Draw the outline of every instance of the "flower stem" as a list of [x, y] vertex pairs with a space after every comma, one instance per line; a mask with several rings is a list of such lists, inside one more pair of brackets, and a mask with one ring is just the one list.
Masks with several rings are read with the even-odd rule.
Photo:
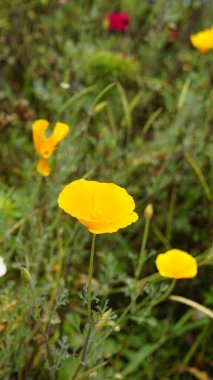
[[92, 326], [92, 310], [91, 306], [92, 300], [92, 278], [94, 262], [95, 246], [96, 236], [97, 235], [93, 234], [92, 239], [91, 249], [90, 258], [89, 270], [88, 281], [88, 316], [90, 329]]
[[[54, 362], [51, 350], [49, 344], [48, 338], [40, 320], [40, 314], [38, 305], [34, 289], [32, 282], [30, 281], [28, 284], [32, 296], [34, 312], [34, 319], [37, 324], [38, 327], [40, 332], [44, 339], [45, 349], [46, 347], [47, 358], [49, 365], [49, 367], [50, 371], [54, 366]], [[50, 372], [50, 373], [51, 377], [51, 379], [54, 379], [54, 372]]]
[[150, 219], [145, 219], [145, 224], [144, 231], [142, 239], [141, 248], [139, 258], [138, 267], [137, 267], [135, 275], [136, 279], [138, 279], [140, 275], [143, 265], [145, 261], [145, 250], [148, 237], [150, 223]]
[[78, 364], [73, 376], [72, 375], [72, 380], [75, 380], [77, 375], [78, 375], [79, 371], [85, 360], [87, 355], [88, 349], [89, 349], [93, 326], [92, 325], [92, 309], [91, 305], [92, 301], [92, 278], [94, 262], [95, 246], [96, 236], [97, 235], [93, 234], [92, 239], [89, 268], [88, 281], [88, 317], [89, 325], [85, 342], [79, 358]]
[[82, 350], [79, 359], [78, 364], [73, 376], [72, 376], [71, 380], [75, 380], [80, 370], [82, 365], [84, 364], [87, 354], [90, 343], [90, 341], [92, 333], [92, 328], [89, 326], [86, 338], [83, 349]]
[[160, 298], [155, 301], [154, 300], [151, 304], [151, 306], [154, 306], [162, 302], [166, 299], [167, 299], [169, 295], [170, 295], [174, 288], [176, 283], [176, 280], [174, 279], [172, 280], [170, 285], [166, 291]]

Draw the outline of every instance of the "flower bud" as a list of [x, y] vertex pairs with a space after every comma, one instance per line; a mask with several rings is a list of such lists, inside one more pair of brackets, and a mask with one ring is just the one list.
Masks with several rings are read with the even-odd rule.
[[116, 373], [115, 375], [115, 379], [118, 380], [124, 379], [123, 378], [123, 377], [121, 373]]
[[30, 283], [32, 280], [32, 278], [30, 273], [25, 267], [21, 267], [20, 269], [21, 273], [21, 277], [26, 283]]
[[102, 318], [98, 321], [97, 326], [98, 329], [100, 329], [106, 326], [107, 326], [109, 321], [108, 320], [110, 317], [112, 310], [111, 308], [109, 309], [105, 312], [103, 313]]
[[151, 203], [147, 205], [144, 210], [144, 215], [145, 219], [150, 220], [152, 218], [153, 214], [153, 206]]

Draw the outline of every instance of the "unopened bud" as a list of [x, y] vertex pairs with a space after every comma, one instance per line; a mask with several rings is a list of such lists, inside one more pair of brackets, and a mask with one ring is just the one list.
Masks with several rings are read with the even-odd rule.
[[97, 371], [92, 371], [89, 375], [90, 378], [94, 377], [93, 378], [97, 377], [97, 373], [98, 375]]
[[102, 328], [106, 326], [107, 324], [108, 326], [108, 320], [111, 314], [112, 310], [111, 308], [109, 309], [105, 312], [103, 313], [102, 318], [98, 321], [97, 326], [97, 328], [101, 329]]
[[32, 278], [30, 273], [25, 267], [21, 267], [20, 269], [21, 273], [21, 277], [26, 283], [30, 283], [32, 280]]
[[144, 210], [144, 215], [145, 219], [151, 220], [150, 219], [152, 218], [154, 210], [153, 212], [153, 206], [151, 203], [147, 205]]
[[116, 373], [115, 375], [115, 379], [118, 380], [124, 379], [123, 378], [123, 377], [121, 373]]

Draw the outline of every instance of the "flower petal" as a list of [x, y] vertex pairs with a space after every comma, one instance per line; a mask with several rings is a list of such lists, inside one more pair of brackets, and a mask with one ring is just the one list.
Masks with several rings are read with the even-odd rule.
[[55, 141], [54, 140], [51, 135], [51, 137], [45, 139], [41, 145], [40, 148], [40, 154], [42, 157], [47, 159], [47, 158], [51, 157], [55, 149], [56, 145]]
[[45, 132], [48, 126], [49, 126], [49, 122], [48, 121], [44, 119], [41, 119], [36, 121], [32, 124], [33, 140], [35, 149], [39, 155], [40, 153], [40, 149], [42, 144], [45, 140]]
[[7, 267], [4, 261], [3, 257], [0, 256], [0, 277], [4, 276], [5, 275], [7, 271]]
[[138, 220], [138, 214], [135, 212], [131, 213], [131, 214], [126, 216], [119, 220], [113, 222], [113, 223], [106, 225], [101, 225], [100, 223], [96, 223], [88, 222], [83, 220], [79, 220], [80, 222], [86, 226], [89, 230], [91, 232], [96, 234], [109, 233], [117, 232], [120, 228], [124, 228], [130, 225]]
[[66, 137], [69, 132], [70, 129], [68, 125], [64, 123], [58, 122], [57, 122], [54, 129], [53, 133], [51, 137], [52, 137], [56, 145], [59, 141], [60, 141]]
[[43, 158], [41, 158], [38, 163], [36, 168], [38, 173], [44, 176], [49, 176], [51, 171], [51, 169], [47, 161]]
[[176, 249], [171, 249], [165, 253], [157, 255], [156, 264], [157, 268], [161, 276], [171, 278], [177, 279], [186, 278], [194, 278], [197, 274], [197, 262], [195, 258], [191, 255], [183, 251]]
[[207, 29], [203, 31], [197, 33], [190, 36], [190, 40], [192, 44], [196, 49], [202, 53], [205, 53], [212, 49], [213, 49], [213, 28], [209, 29]]

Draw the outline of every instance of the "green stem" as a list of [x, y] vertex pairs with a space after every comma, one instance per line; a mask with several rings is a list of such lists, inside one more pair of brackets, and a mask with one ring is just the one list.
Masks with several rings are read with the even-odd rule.
[[81, 367], [85, 360], [87, 355], [88, 350], [90, 343], [91, 336], [92, 334], [92, 330], [91, 326], [89, 326], [85, 342], [84, 346], [81, 352], [77, 367], [74, 373], [74, 374], [71, 379], [74, 380], [75, 380], [81, 368]]
[[[31, 281], [28, 284], [32, 297], [33, 301], [34, 315], [35, 322], [37, 323], [39, 330], [44, 339], [44, 342], [47, 354], [47, 358], [49, 365], [49, 367], [50, 371], [54, 366], [54, 362], [53, 358], [49, 344], [48, 338], [47, 336], [40, 320], [40, 314], [38, 305], [34, 289]], [[50, 372], [51, 379], [54, 379], [54, 372]]]
[[176, 283], [176, 281], [177, 280], [173, 279], [170, 285], [166, 291], [160, 298], [155, 301], [154, 300], [151, 304], [151, 306], [154, 306], [162, 302], [166, 299], [167, 299], [169, 295], [170, 295], [173, 290]]
[[209, 329], [210, 325], [210, 322], [209, 324], [205, 325], [201, 332], [194, 341], [194, 342], [185, 356], [180, 367], [184, 369], [187, 367], [190, 361], [194, 355], [197, 350], [199, 346], [202, 342], [204, 337]]
[[[120, 316], [116, 322], [116, 324], [119, 324], [132, 308], [135, 303], [135, 302], [137, 298], [134, 297], [126, 308]], [[94, 347], [92, 351], [92, 352], [96, 350], [114, 331], [114, 327], [111, 327], [106, 333], [99, 341]], [[148, 282], [144, 282], [143, 286], [142, 284], [140, 290], [141, 291], [142, 291], [147, 283]]]
[[92, 239], [91, 251], [90, 256], [89, 272], [88, 279], [88, 316], [90, 329], [92, 326], [92, 310], [91, 306], [92, 300], [92, 278], [94, 262], [95, 246], [96, 236], [97, 235], [93, 234]]
[[138, 267], [137, 267], [135, 275], [136, 279], [138, 279], [140, 275], [143, 265], [145, 261], [145, 250], [148, 237], [150, 223], [150, 219], [146, 218], [148, 219], [145, 219], [145, 224], [144, 231], [142, 239], [141, 248], [139, 258]]
[[92, 239], [89, 268], [88, 281], [88, 314], [89, 326], [85, 342], [78, 361], [77, 367], [71, 379], [75, 380], [81, 368], [83, 362], [85, 361], [89, 347], [91, 338], [93, 325], [92, 314], [92, 306], [91, 308], [92, 300], [92, 278], [94, 262], [95, 246], [96, 236], [97, 235], [93, 234]]

